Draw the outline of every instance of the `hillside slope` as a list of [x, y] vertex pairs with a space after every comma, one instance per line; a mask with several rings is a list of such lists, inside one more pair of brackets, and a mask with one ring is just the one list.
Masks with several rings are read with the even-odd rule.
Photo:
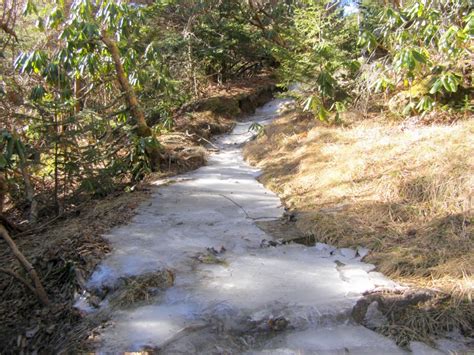
[[[421, 338], [445, 328], [460, 327], [466, 334], [472, 333], [473, 315], [472, 299], [473, 289], [474, 242], [472, 204], [474, 160], [474, 119], [467, 120], [448, 125], [437, 124], [427, 125], [401, 123], [378, 117], [364, 121], [355, 119], [343, 126], [324, 125], [300, 113], [289, 112], [265, 128], [265, 135], [247, 145], [244, 152], [248, 161], [264, 170], [259, 180], [277, 193], [296, 217], [296, 226], [302, 233], [318, 242], [330, 243], [340, 247], [364, 246], [371, 250], [364, 260], [375, 264], [380, 271], [405, 283], [419, 287], [428, 287], [437, 291], [436, 301], [429, 307], [425, 304], [415, 306], [425, 311], [415, 320], [411, 307], [401, 311], [393, 322], [400, 325], [410, 323], [409, 327], [416, 330], [409, 338]], [[406, 335], [399, 331], [396, 336], [403, 342]]]

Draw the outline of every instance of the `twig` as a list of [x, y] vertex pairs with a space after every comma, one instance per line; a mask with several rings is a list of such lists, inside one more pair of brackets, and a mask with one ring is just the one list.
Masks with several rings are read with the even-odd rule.
[[225, 198], [241, 209], [245, 214], [247, 218], [252, 220], [256, 221], [264, 219], [275, 219], [275, 217], [251, 217], [243, 207], [235, 201], [233, 200], [229, 197], [223, 194], [217, 194]]
[[250, 216], [244, 208], [239, 204], [235, 201], [229, 197], [223, 194], [217, 194], [223, 197], [232, 202], [232, 203], [238, 207], [245, 213], [246, 217], [250, 219], [255, 219], [251, 217]]
[[40, 301], [46, 306], [49, 306], [50, 304], [47, 294], [43, 287], [36, 271], [31, 264], [26, 258], [20, 251], [4, 226], [0, 224], [0, 235], [6, 242], [14, 255], [27, 272], [34, 283], [34, 287], [35, 293]]
[[[70, 212], [62, 212], [57, 215], [44, 223], [34, 228], [26, 230], [20, 233], [16, 234], [15, 233], [15, 238], [17, 238], [21, 236], [29, 235], [40, 232], [47, 226], [59, 219], [72, 212], [72, 211], [68, 211]], [[78, 209], [86, 204], [92, 200], [93, 199], [89, 198], [88, 199], [77, 205], [75, 209], [73, 211], [77, 211]]]
[[195, 133], [190, 134], [187, 129], [185, 133], [188, 137], [196, 136], [200, 139], [198, 140], [202, 140], [208, 143], [216, 149], [218, 149], [220, 148], [208, 140], [201, 136]]
[[6, 23], [0, 22], [0, 29], [1, 29], [6, 33], [13, 37], [17, 43], [18, 41], [19, 43], [17, 35], [13, 29], [8, 27], [8, 25]]

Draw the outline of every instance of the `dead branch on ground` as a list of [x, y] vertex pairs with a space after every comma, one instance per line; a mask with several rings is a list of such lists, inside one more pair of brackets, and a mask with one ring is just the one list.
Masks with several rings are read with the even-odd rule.
[[15, 273], [9, 270], [1, 270], [5, 272], [19, 280], [34, 292], [43, 305], [48, 306], [51, 304], [48, 297], [46, 292], [40, 280], [36, 271], [31, 264], [26, 258], [20, 251], [13, 240], [10, 236], [7, 230], [3, 224], [0, 224], [0, 235], [6, 242], [12, 252], [16, 258], [24, 268], [27, 272], [31, 279], [35, 287], [32, 286], [25, 280]]

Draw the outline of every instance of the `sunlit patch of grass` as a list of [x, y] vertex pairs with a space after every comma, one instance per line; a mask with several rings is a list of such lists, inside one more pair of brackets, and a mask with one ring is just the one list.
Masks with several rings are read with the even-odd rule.
[[[284, 199], [286, 206], [297, 211], [297, 226], [304, 234], [314, 236], [315, 240], [343, 247], [365, 246], [372, 250], [364, 261], [375, 263], [380, 271], [400, 281], [417, 286], [434, 288], [458, 301], [461, 312], [452, 313], [461, 323], [470, 317], [466, 309], [472, 301], [474, 266], [474, 216], [472, 207], [474, 182], [474, 118], [449, 124], [416, 125], [407, 127], [402, 123], [380, 117], [363, 120], [354, 119], [342, 127], [327, 126], [295, 112], [283, 116], [266, 128], [266, 135], [245, 146], [246, 159], [264, 169], [260, 180]], [[433, 315], [441, 328], [454, 322], [443, 316], [435, 316], [432, 311], [426, 314], [418, 314], [419, 320], [405, 318], [396, 323], [402, 335], [402, 327], [408, 327], [403, 338], [416, 339], [408, 335]], [[437, 311], [456, 308], [439, 303]]]

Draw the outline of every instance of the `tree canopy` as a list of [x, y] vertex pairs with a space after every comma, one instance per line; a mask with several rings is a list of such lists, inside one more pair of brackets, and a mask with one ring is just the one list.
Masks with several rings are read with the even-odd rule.
[[[60, 210], [60, 200], [81, 193], [100, 195], [114, 189], [117, 182], [135, 182], [160, 166], [160, 133], [173, 129], [173, 114], [183, 103], [204, 96], [209, 83], [219, 84], [267, 70], [272, 71], [284, 89], [298, 83], [298, 90], [293, 92], [301, 107], [322, 121], [341, 123], [343, 111], [369, 100], [378, 100], [387, 110], [401, 118], [441, 111], [457, 115], [472, 111], [472, 73], [474, 18], [472, 4], [467, 0], [360, 1], [300, 0], [274, 1], [269, 0], [225, 1], [177, 0], [132, 2], [83, 0], [67, 1], [4, 0], [0, 23], [0, 93], [2, 100], [0, 106], [0, 166], [10, 202], [26, 201], [35, 210], [37, 194], [47, 194], [42, 204]], [[35, 220], [38, 211], [33, 211], [31, 218]]]

